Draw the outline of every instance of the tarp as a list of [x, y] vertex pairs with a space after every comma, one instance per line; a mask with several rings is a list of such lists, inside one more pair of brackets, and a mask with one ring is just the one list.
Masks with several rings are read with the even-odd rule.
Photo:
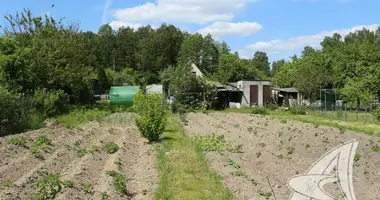
[[139, 86], [112, 86], [110, 90], [110, 103], [115, 104], [121, 104], [131, 106], [133, 105], [133, 99], [135, 95], [136, 95], [140, 88]]

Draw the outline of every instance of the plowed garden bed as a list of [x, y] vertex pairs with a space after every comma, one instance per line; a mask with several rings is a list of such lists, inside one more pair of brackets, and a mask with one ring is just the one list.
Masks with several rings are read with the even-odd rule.
[[[91, 122], [72, 130], [59, 126], [51, 127], [11, 136], [0, 138], [0, 199], [4, 200], [13, 199], [32, 199], [35, 195], [44, 193], [43, 189], [59, 191], [57, 192], [46, 192], [55, 195], [55, 199], [67, 200], [76, 199], [152, 199], [156, 186], [157, 175], [155, 166], [156, 160], [156, 154], [152, 145], [147, 144], [145, 139], [141, 138], [130, 114], [123, 113], [111, 115], [102, 122]], [[56, 182], [57, 178], [54, 174], [59, 175], [60, 184]], [[116, 172], [116, 176], [112, 177], [111, 171]], [[123, 185], [120, 180], [124, 180], [125, 186], [123, 190]], [[117, 191], [116, 185], [122, 189]], [[48, 144], [51, 139], [51, 145]]]
[[[287, 180], [292, 176], [306, 172], [313, 163], [328, 151], [345, 142], [355, 139], [359, 142], [353, 170], [353, 184], [357, 199], [376, 200], [380, 199], [380, 138], [359, 133], [337, 129], [332, 127], [322, 126], [292, 121], [280, 120], [262, 116], [232, 113], [212, 113], [206, 114], [192, 113], [187, 116], [188, 123], [184, 132], [189, 136], [206, 136], [210, 135], [223, 136], [225, 141], [237, 151], [209, 151], [206, 155], [210, 165], [222, 178], [223, 182], [233, 192], [233, 199], [245, 200], [250, 199], [288, 199], [292, 191], [287, 186]], [[340, 193], [338, 184], [330, 183], [323, 188], [330, 193], [336, 196], [336, 199], [343, 199]], [[205, 144], [212, 148], [216, 141], [207, 140], [211, 145]], [[275, 195], [272, 194], [272, 190], [269, 183], [272, 187]]]

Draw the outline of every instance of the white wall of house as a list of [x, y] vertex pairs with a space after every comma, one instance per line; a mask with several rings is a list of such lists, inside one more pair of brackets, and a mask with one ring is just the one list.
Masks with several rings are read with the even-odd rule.
[[258, 106], [260, 107], [264, 105], [263, 98], [263, 86], [266, 85], [271, 85], [271, 82], [269, 81], [239, 81], [237, 82], [238, 88], [243, 90], [243, 96], [242, 101], [241, 103], [242, 107], [250, 107], [250, 86], [253, 85], [257, 85], [258, 87]]

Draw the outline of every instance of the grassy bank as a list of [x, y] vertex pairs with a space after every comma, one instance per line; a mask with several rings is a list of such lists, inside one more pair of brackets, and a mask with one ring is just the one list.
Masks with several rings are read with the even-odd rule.
[[162, 143], [158, 146], [159, 156], [159, 170], [160, 178], [158, 191], [157, 191], [155, 196], [157, 200], [162, 200], [179, 199], [183, 200], [204, 199], [226, 200], [231, 199], [231, 193], [221, 182], [218, 176], [208, 168], [208, 165], [203, 153], [191, 139], [184, 136], [184, 131], [182, 126], [176, 118], [172, 114], [168, 120], [168, 125], [166, 129]]
[[[315, 111], [310, 112], [306, 115], [295, 115], [287, 111], [268, 111], [268, 115], [271, 116], [282, 119], [300, 121], [317, 125], [324, 125], [336, 127], [340, 129], [344, 129], [351, 130], [359, 132], [363, 132], [367, 134], [373, 135], [380, 136], [380, 124], [374, 120], [368, 113], [368, 121], [362, 120], [356, 121], [356, 112], [347, 112], [347, 120], [340, 118], [336, 112], [329, 111], [326, 115], [320, 115], [320, 113]], [[226, 112], [247, 113], [251, 113], [251, 109], [228, 109], [220, 112]], [[360, 119], [364, 119], [365, 114], [359, 112]]]

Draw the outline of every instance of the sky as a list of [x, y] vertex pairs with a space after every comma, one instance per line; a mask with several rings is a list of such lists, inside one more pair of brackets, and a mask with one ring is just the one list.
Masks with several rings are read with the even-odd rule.
[[[211, 34], [219, 41], [226, 41], [229, 45], [233, 52], [238, 51], [240, 56], [246, 58], [252, 58], [255, 51], [263, 51], [267, 53], [271, 62], [280, 59], [286, 59], [295, 54], [299, 55], [304, 46], [308, 45], [316, 48], [320, 47], [319, 43], [327, 36], [331, 36], [336, 32], [344, 35], [352, 31], [364, 28], [375, 30], [379, 26], [380, 12], [378, 12], [380, 1], [376, 0], [67, 0], [63, 1], [53, 0], [41, 0], [37, 1], [25, 0], [0, 1], [0, 11], [2, 15], [12, 14], [25, 8], [29, 8], [35, 16], [48, 14], [58, 19], [64, 17], [67, 22], [79, 22], [82, 30], [88, 30], [96, 32], [102, 24], [108, 23], [115, 29], [124, 26], [138, 27], [149, 24], [156, 28], [162, 23], [172, 24], [181, 29], [192, 33]], [[0, 24], [5, 23], [1, 17]]]

